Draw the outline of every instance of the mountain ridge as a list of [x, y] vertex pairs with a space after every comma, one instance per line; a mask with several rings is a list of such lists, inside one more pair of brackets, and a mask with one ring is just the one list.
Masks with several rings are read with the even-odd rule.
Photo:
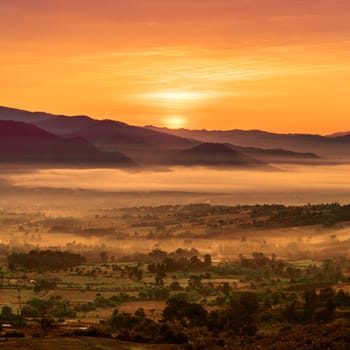
[[110, 153], [101, 151], [84, 139], [79, 137], [71, 138], [63, 138], [43, 130], [32, 124], [16, 121], [6, 121], [0, 120], [0, 162], [36, 163], [73, 163], [82, 165], [85, 164], [103, 164], [117, 167], [122, 166], [137, 166], [134, 162], [123, 154], [118, 152]]
[[237, 146], [246, 147], [252, 147], [266, 149], [280, 149], [303, 153], [313, 153], [323, 157], [348, 157], [350, 150], [350, 139], [345, 136], [332, 138], [315, 134], [305, 134], [299, 133], [281, 134], [268, 132], [260, 130], [243, 130], [239, 129], [225, 130], [201, 130], [177, 129], [159, 128], [152, 126], [147, 127], [152, 130], [157, 130], [174, 135], [179, 136], [196, 139], [202, 142], [214, 142], [229, 143]]
[[188, 166], [206, 166], [229, 167], [237, 167], [266, 166], [268, 165], [252, 157], [233, 149], [226, 145], [221, 143], [202, 143], [191, 148], [179, 151], [172, 155], [169, 159], [169, 163], [173, 165]]
[[52, 114], [41, 112], [32, 112], [6, 107], [0, 107], [0, 121], [6, 118], [29, 123], [58, 136], [66, 138], [81, 137], [100, 150], [106, 152], [121, 152], [138, 163], [151, 165], [166, 162], [169, 155], [176, 151], [188, 149], [202, 143], [217, 143], [228, 144], [231, 148], [263, 162], [292, 163], [307, 163], [315, 161], [321, 162], [326, 159], [332, 162], [341, 162], [349, 157], [350, 151], [350, 139], [349, 135], [343, 136], [329, 137], [316, 134], [288, 133], [280, 134], [256, 129], [248, 130], [237, 129], [227, 130], [206, 130], [172, 129], [149, 126], [143, 127], [130, 125], [121, 121], [106, 119], [99, 120], [86, 116], [68, 116]]

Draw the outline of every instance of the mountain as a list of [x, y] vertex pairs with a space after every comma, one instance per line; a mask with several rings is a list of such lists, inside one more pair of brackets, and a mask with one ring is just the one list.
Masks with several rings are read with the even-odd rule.
[[90, 142], [100, 149], [110, 151], [119, 150], [137, 162], [146, 166], [152, 166], [162, 164], [167, 159], [169, 151], [185, 149], [200, 143], [200, 142], [147, 129], [147, 128], [132, 126], [121, 122], [109, 120], [102, 120], [75, 133], [72, 133], [71, 136], [82, 137]]
[[320, 156], [332, 158], [337, 157], [349, 157], [350, 147], [350, 138], [342, 137], [336, 137], [332, 138], [314, 134], [284, 134], [272, 133], [259, 130], [199, 130], [177, 129], [158, 128], [153, 126], [148, 126], [149, 129], [182, 137], [199, 140], [203, 142], [215, 142], [228, 143], [244, 147], [248, 147], [268, 149], [281, 149], [304, 153], [314, 153]]
[[308, 163], [313, 162], [320, 159], [316, 154], [310, 152], [306, 153], [295, 152], [287, 150], [281, 149], [265, 149], [250, 147], [246, 147], [238, 146], [230, 144], [225, 144], [230, 148], [255, 158], [258, 160], [268, 163]]
[[18, 121], [36, 125], [42, 129], [50, 132], [57, 135], [63, 135], [71, 133], [76, 132], [81, 129], [90, 125], [97, 123], [97, 121], [87, 116], [69, 116], [59, 115], [42, 112], [31, 112], [19, 109], [4, 107], [0, 107], [0, 120]]
[[339, 137], [348, 136], [350, 135], [350, 131], [344, 131], [342, 132], [338, 132], [331, 134], [325, 136], [333, 138], [335, 137]]
[[29, 123], [33, 123], [43, 121], [51, 118], [52, 116], [53, 115], [47, 113], [41, 112], [31, 112], [23, 110], [0, 106], [0, 120], [9, 120]]
[[70, 134], [77, 132], [82, 129], [95, 124], [99, 122], [87, 116], [74, 116], [70, 117], [64, 116], [55, 116], [48, 119], [38, 121], [34, 122], [35, 125], [42, 129], [57, 135], [61, 135], [62, 136]]
[[168, 161], [171, 165], [194, 166], [209, 166], [232, 167], [261, 166], [265, 165], [265, 164], [251, 157], [236, 151], [224, 144], [216, 143], [203, 143], [185, 150], [179, 151], [169, 157]]
[[159, 147], [169, 149], [185, 148], [195, 145], [195, 141], [161, 132], [150, 130], [148, 128], [133, 126], [122, 122], [107, 119], [103, 120], [97, 120], [87, 116], [70, 116], [58, 115], [41, 112], [30, 112], [23, 110], [5, 107], [0, 107], [0, 120], [7, 120], [18, 121], [36, 125], [36, 126], [53, 134], [61, 136], [79, 137], [83, 137], [98, 146], [110, 150], [114, 150], [120, 145], [124, 147]]
[[82, 129], [78, 132], [77, 132], [70, 135], [83, 137], [93, 143], [102, 147], [111, 148], [121, 146], [136, 146], [149, 147], [176, 148], [184, 148], [195, 144], [196, 142], [185, 138], [147, 129], [148, 128], [133, 126], [121, 122], [109, 120], [102, 120], [92, 125]]
[[54, 135], [31, 124], [13, 121], [0, 121], [0, 162], [51, 163], [73, 163], [79, 165], [89, 164], [106, 165], [118, 167], [131, 166], [136, 165], [130, 159], [121, 153], [116, 153], [102, 152], [82, 138], [64, 138]]
[[94, 146], [94, 151], [121, 153], [143, 165], [156, 165], [166, 163], [171, 155], [179, 151], [189, 149], [204, 143], [214, 143], [226, 144], [228, 148], [246, 156], [265, 163], [272, 162], [294, 163], [327, 162], [341, 162], [348, 161], [350, 157], [350, 135], [335, 135], [331, 137], [309, 134], [280, 134], [256, 130], [198, 130], [157, 128], [152, 126], [144, 127], [133, 126], [119, 121], [109, 120], [98, 120], [85, 116], [70, 116], [58, 115], [41, 112], [32, 112], [6, 107], [0, 107], [0, 121], [9, 120], [31, 124], [54, 135], [68, 139], [84, 139], [90, 147]]
[[200, 143], [200, 142], [187, 139], [151, 130], [141, 127], [132, 126], [122, 122], [111, 120], [96, 120], [87, 116], [67, 116], [38, 112], [30, 112], [12, 108], [0, 107], [0, 120], [9, 120], [25, 122], [36, 126], [58, 136], [83, 138], [102, 151], [109, 152], [121, 152], [130, 158], [145, 165], [156, 165], [163, 162], [167, 157], [168, 150], [178, 150], [185, 149]]

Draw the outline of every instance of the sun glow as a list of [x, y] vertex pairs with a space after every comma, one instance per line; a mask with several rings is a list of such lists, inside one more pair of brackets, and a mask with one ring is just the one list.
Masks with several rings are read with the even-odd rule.
[[149, 94], [149, 97], [155, 99], [161, 100], [176, 101], [193, 101], [200, 100], [203, 98], [203, 94], [196, 92], [180, 92], [170, 91], [167, 91], [163, 92], [158, 92]]
[[171, 116], [164, 118], [163, 122], [166, 128], [176, 129], [181, 128], [185, 126], [187, 121], [186, 120], [183, 116]]
[[151, 105], [158, 105], [171, 107], [180, 106], [187, 106], [187, 105], [199, 103], [207, 98], [208, 98], [208, 94], [204, 92], [198, 92], [176, 91], [160, 91], [158, 92], [153, 92], [140, 95], [139, 96], [144, 99], [148, 101]]

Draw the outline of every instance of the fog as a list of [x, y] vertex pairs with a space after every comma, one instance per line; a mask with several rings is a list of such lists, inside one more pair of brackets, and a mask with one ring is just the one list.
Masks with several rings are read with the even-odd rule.
[[38, 248], [43, 249], [57, 249], [83, 253], [92, 253], [98, 256], [100, 251], [107, 251], [109, 255], [119, 257], [137, 252], [142, 253], [147, 253], [156, 248], [170, 252], [180, 248], [188, 249], [193, 248], [198, 249], [202, 255], [208, 253], [217, 261], [230, 260], [236, 260], [240, 254], [250, 255], [254, 252], [259, 251], [269, 255], [274, 254], [285, 259], [325, 259], [342, 256], [350, 258], [350, 226], [335, 229], [321, 229], [317, 227], [310, 227], [290, 228], [244, 232], [233, 232], [227, 235], [209, 239], [201, 238], [188, 240], [175, 238], [161, 239], [115, 239], [109, 236], [84, 236], [75, 234], [46, 232], [36, 233], [9, 232], [1, 235], [0, 248], [7, 247], [5, 251], [27, 251]]
[[[41, 213], [46, 217], [62, 218], [71, 217], [79, 217], [89, 223], [100, 210], [136, 206], [156, 206], [166, 204], [179, 204], [204, 203], [229, 205], [267, 203], [297, 204], [337, 202], [348, 203], [350, 196], [350, 166], [287, 166], [270, 171], [187, 168], [133, 172], [108, 169], [20, 169], [2, 168], [0, 172], [0, 210], [13, 210], [15, 214]], [[27, 250], [39, 247], [57, 247], [74, 251], [96, 251], [106, 250], [111, 254], [118, 256], [138, 251], [147, 252], [157, 247], [169, 251], [179, 248], [196, 248], [203, 252], [211, 253], [218, 260], [237, 257], [240, 253], [249, 254], [255, 251], [261, 251], [268, 254], [275, 253], [288, 259], [315, 257], [348, 256], [350, 249], [350, 226], [345, 223], [335, 228], [309, 227], [249, 231], [245, 233], [232, 231], [206, 238], [190, 239], [172, 237], [165, 239], [158, 238], [141, 240], [131, 235], [122, 239], [109, 234], [96, 236], [70, 233], [65, 231], [53, 232], [39, 225], [39, 231], [31, 227], [30, 218], [25, 220], [27, 229], [21, 231], [18, 224], [1, 226], [0, 243], [4, 249]]]
[[214, 169], [202, 168], [176, 168], [165, 171], [150, 171], [131, 172], [109, 169], [46, 169], [32, 170], [3, 174], [2, 177], [12, 186], [24, 188], [78, 189], [108, 192], [137, 192], [141, 193], [160, 192], [186, 192], [198, 195], [202, 193], [200, 200], [214, 201], [215, 204], [245, 204], [268, 203], [298, 204], [328, 202], [347, 203], [350, 193], [350, 165], [342, 166], [292, 166], [288, 165], [281, 167], [279, 164], [279, 169], [270, 171]]

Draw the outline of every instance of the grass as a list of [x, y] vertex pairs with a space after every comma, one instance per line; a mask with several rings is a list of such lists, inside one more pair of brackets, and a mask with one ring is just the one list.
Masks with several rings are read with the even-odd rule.
[[[0, 304], [1, 306], [6, 305], [16, 308], [18, 304], [18, 293], [16, 289], [0, 289]], [[26, 289], [21, 291], [21, 296], [23, 304], [24, 303], [35, 296], [34, 292], [31, 290], [26, 290]]]

